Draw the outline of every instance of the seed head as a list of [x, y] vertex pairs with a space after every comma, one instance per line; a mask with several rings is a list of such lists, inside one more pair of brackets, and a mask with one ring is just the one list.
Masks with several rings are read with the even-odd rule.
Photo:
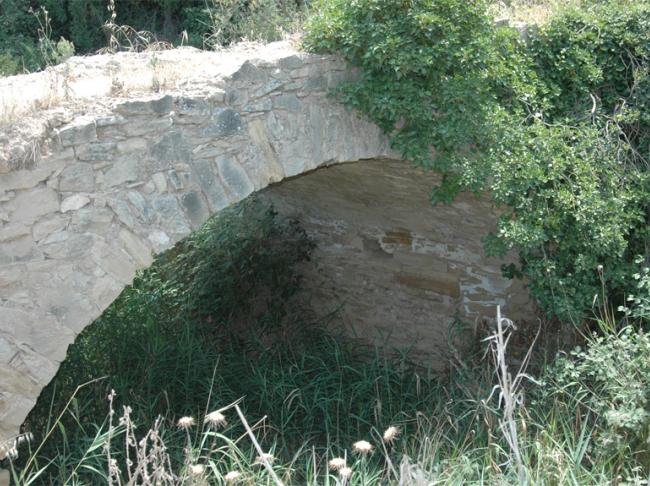
[[344, 458], [338, 457], [330, 460], [328, 464], [330, 469], [336, 471], [340, 471], [341, 469], [346, 467], [346, 461]]
[[224, 476], [224, 480], [228, 483], [234, 483], [241, 479], [242, 475], [239, 471], [230, 471]]
[[220, 426], [224, 426], [228, 424], [224, 415], [218, 411], [214, 411], [206, 415], [204, 419], [204, 423], [216, 428]]
[[361, 440], [354, 443], [353, 446], [354, 451], [357, 453], [365, 456], [366, 455], [372, 453], [373, 450], [373, 446], [368, 442], [364, 440]]
[[338, 472], [340, 477], [345, 480], [349, 479], [353, 472], [351, 468], [346, 466], [347, 467], [340, 468]]
[[187, 430], [194, 426], [195, 425], [195, 421], [193, 417], [189, 416], [185, 416], [180, 418], [177, 423], [177, 426], [182, 429]]
[[203, 475], [205, 471], [205, 467], [203, 465], [197, 464], [195, 465], [190, 465], [188, 469], [189, 474], [194, 477], [198, 477]]
[[399, 435], [400, 434], [400, 430], [398, 427], [394, 426], [390, 426], [384, 431], [383, 438], [384, 442], [389, 444], [393, 442]]

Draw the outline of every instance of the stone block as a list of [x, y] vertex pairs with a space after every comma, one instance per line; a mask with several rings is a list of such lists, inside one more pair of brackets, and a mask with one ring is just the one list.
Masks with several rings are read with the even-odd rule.
[[210, 118], [208, 124], [202, 131], [202, 135], [206, 137], [226, 137], [238, 134], [242, 131], [243, 125], [240, 114], [231, 108], [217, 108]]
[[128, 230], [122, 229], [119, 233], [119, 237], [123, 244], [125, 249], [137, 264], [141, 268], [147, 268], [153, 261], [151, 250], [145, 242]]
[[88, 234], [76, 234], [67, 230], [65, 230], [51, 235], [39, 243], [39, 248], [48, 258], [55, 259], [77, 259], [85, 255], [91, 246], [93, 241], [93, 236]]
[[168, 95], [156, 99], [128, 101], [118, 104], [115, 108], [119, 113], [127, 115], [139, 115], [156, 114], [160, 115], [167, 114], [172, 110], [173, 102], [172, 96]]
[[180, 131], [173, 131], [162, 136], [160, 140], [153, 144], [150, 149], [150, 157], [152, 160], [151, 164], [153, 171], [158, 172], [172, 166], [177, 163], [186, 163], [190, 161], [192, 155], [191, 150]]
[[93, 192], [95, 185], [95, 173], [91, 165], [84, 163], [75, 163], [66, 167], [61, 173], [59, 179], [59, 190], [63, 192]]
[[220, 181], [217, 175], [217, 171], [210, 161], [206, 160], [194, 160], [192, 163], [196, 177], [207, 199], [211, 209], [216, 212], [228, 206], [231, 202], [226, 190]]
[[57, 192], [49, 188], [40, 187], [29, 191], [24, 191], [18, 194], [11, 203], [14, 209], [11, 213], [11, 217], [13, 221], [19, 221], [25, 224], [30, 224], [41, 216], [59, 211], [59, 198]]
[[268, 80], [268, 75], [265, 71], [256, 66], [249, 60], [246, 60], [241, 66], [231, 77], [231, 80], [239, 84], [262, 84]]
[[161, 172], [152, 175], [152, 180], [155, 186], [156, 191], [159, 193], [163, 193], [167, 191], [167, 180], [165, 174]]
[[4, 174], [0, 177], [0, 195], [4, 192], [27, 189], [31, 189], [40, 183], [45, 181], [53, 174], [64, 166], [65, 162], [62, 160], [49, 160], [31, 170], [28, 169], [15, 171]]
[[136, 265], [125, 252], [116, 250], [110, 247], [107, 243], [102, 240], [96, 240], [92, 246], [90, 255], [93, 261], [109, 275], [118, 281], [122, 285], [130, 284], [135, 274], [136, 269]]
[[74, 145], [80, 145], [96, 141], [97, 137], [96, 124], [94, 119], [86, 118], [82, 117], [56, 131], [56, 133], [63, 147], [68, 147]]
[[173, 117], [168, 116], [153, 119], [145, 118], [138, 120], [131, 120], [120, 127], [121, 133], [128, 137], [139, 136], [161, 131], [163, 132], [169, 130], [173, 125]]
[[176, 197], [172, 194], [165, 194], [152, 197], [151, 203], [158, 220], [158, 224], [168, 235], [184, 237], [189, 234], [191, 229], [184, 217], [183, 212]]
[[126, 118], [119, 115], [107, 115], [109, 116], [97, 117], [96, 122], [97, 127], [106, 127], [120, 125], [126, 123]]
[[279, 65], [284, 69], [297, 69], [303, 67], [304, 63], [303, 59], [298, 55], [292, 55], [282, 58], [278, 61]]
[[113, 212], [107, 208], [92, 206], [87, 206], [73, 213], [70, 223], [77, 232], [90, 233], [101, 235], [107, 234], [110, 231], [113, 220]]
[[200, 194], [195, 191], [189, 191], [181, 196], [181, 201], [190, 222], [193, 227], [196, 228], [200, 227], [209, 217], [210, 213]]
[[36, 222], [32, 228], [32, 234], [35, 242], [39, 242], [50, 235], [66, 228], [69, 222], [69, 217], [56, 213], [57, 214], [49, 215]]
[[11, 241], [31, 234], [31, 229], [27, 226], [19, 222], [11, 223], [7, 225], [0, 228], [0, 243]]
[[71, 211], [75, 211], [82, 208], [90, 203], [90, 198], [84, 195], [80, 194], [76, 194], [63, 200], [60, 207], [61, 212], [64, 213]]
[[237, 200], [243, 199], [253, 192], [255, 188], [245, 171], [241, 166], [234, 158], [228, 156], [224, 156], [217, 159], [217, 164], [220, 176], [225, 184], [236, 196]]
[[273, 105], [274, 109], [282, 109], [294, 112], [298, 112], [302, 111], [303, 107], [302, 103], [295, 94], [282, 94], [277, 96], [273, 100]]
[[212, 108], [210, 103], [201, 98], [179, 97], [175, 101], [175, 110], [177, 114], [198, 119], [203, 119], [211, 114]]
[[115, 154], [117, 144], [114, 142], [93, 142], [75, 147], [75, 153], [78, 160], [85, 161], [101, 161], [112, 160]]
[[141, 167], [139, 161], [132, 157], [124, 156], [115, 162], [111, 168], [104, 174], [104, 185], [108, 187], [115, 187], [123, 184], [140, 180], [141, 176]]

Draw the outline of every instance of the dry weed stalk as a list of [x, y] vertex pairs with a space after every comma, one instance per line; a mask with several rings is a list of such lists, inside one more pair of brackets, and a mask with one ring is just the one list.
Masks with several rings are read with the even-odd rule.
[[533, 347], [539, 335], [539, 329], [520, 366], [514, 378], [508, 369], [506, 354], [509, 342], [516, 327], [512, 321], [502, 316], [500, 306], [497, 307], [496, 329], [492, 335], [485, 339], [493, 358], [498, 383], [494, 386], [490, 395], [485, 402], [489, 402], [494, 393], [498, 390], [498, 406], [502, 411], [502, 416], [499, 421], [499, 427], [509, 447], [509, 464], [515, 466], [520, 485], [525, 485], [529, 483], [527, 471], [521, 451], [518, 433], [517, 417], [519, 411], [524, 405], [524, 395], [522, 386], [524, 378], [536, 383], [538, 382], [526, 373]]
[[155, 35], [148, 31], [139, 31], [128, 25], [120, 25], [116, 23], [117, 14], [114, 0], [108, 0], [107, 10], [111, 13], [109, 20], [104, 23], [102, 29], [106, 36], [107, 46], [97, 51], [100, 53], [113, 53], [121, 51], [133, 52], [152, 51], [164, 50], [174, 48], [171, 43], [163, 41], [159, 41]]
[[[108, 463], [108, 482], [109, 486], [115, 485], [120, 486], [150, 485], [172, 486], [178, 484], [179, 479], [173, 472], [170, 458], [165, 445], [161, 436], [161, 429], [163, 425], [163, 417], [158, 417], [153, 426], [141, 440], [137, 441], [135, 433], [135, 426], [131, 418], [131, 408], [127, 406], [123, 407], [123, 413], [118, 422], [118, 426], [114, 425], [113, 418], [115, 414], [113, 404], [115, 394], [112, 390], [108, 397], [109, 401], [109, 427], [107, 441], [105, 447]], [[126, 481], [123, 480], [117, 460], [112, 457], [111, 444], [111, 438], [124, 429], [125, 451], [125, 464], [123, 469], [126, 473]]]

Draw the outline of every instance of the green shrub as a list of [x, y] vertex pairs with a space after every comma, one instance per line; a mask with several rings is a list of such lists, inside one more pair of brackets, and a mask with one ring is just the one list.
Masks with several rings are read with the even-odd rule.
[[[502, 255], [512, 248], [518, 249], [519, 265], [512, 265], [505, 269], [508, 276], [525, 275], [529, 281], [531, 292], [544, 307], [565, 320], [579, 321], [593, 305], [595, 296], [609, 298], [613, 302], [622, 302], [623, 296], [630, 287], [634, 256], [645, 251], [644, 243], [647, 236], [646, 211], [650, 198], [648, 187], [648, 174], [632, 165], [626, 168], [628, 154], [616, 138], [617, 131], [612, 126], [610, 135], [592, 126], [569, 127], [564, 125], [550, 126], [538, 120], [527, 126], [509, 125], [493, 148], [490, 170], [491, 180], [486, 186], [497, 203], [504, 206], [497, 232], [486, 239], [486, 250], [493, 255]], [[475, 166], [468, 166], [464, 175], [476, 177]]]
[[[353, 66], [361, 68], [360, 78], [340, 85], [339, 94], [345, 103], [359, 110], [391, 136], [392, 146], [416, 164], [442, 172], [445, 176], [453, 177], [460, 155], [474, 155], [484, 146], [486, 117], [493, 104], [489, 90], [488, 69], [492, 59], [488, 45], [492, 37], [492, 23], [486, 12], [486, 2], [455, 0], [430, 1], [376, 0], [326, 0], [316, 6], [316, 13], [309, 21], [304, 42], [307, 49], [341, 53]], [[446, 191], [440, 198], [449, 199]], [[435, 157], [431, 150], [435, 146]]]
[[574, 414], [590, 432], [593, 440], [588, 454], [593, 462], [610, 461], [615, 465], [633, 461], [647, 469], [650, 458], [650, 336], [645, 332], [626, 325], [619, 333], [593, 337], [586, 349], [578, 348], [567, 357], [558, 359], [551, 370], [542, 389], [546, 391], [546, 399], [550, 399], [560, 414]]
[[520, 263], [503, 269], [506, 276], [527, 277], [532, 293], [542, 308], [564, 320], [582, 320], [591, 309], [595, 296], [604, 293], [612, 302], [621, 303], [631, 284], [629, 277], [635, 256], [645, 255], [650, 201], [650, 181], [647, 176], [649, 93], [650, 3], [606, 0], [581, 9], [566, 9], [539, 29], [531, 29], [529, 42], [525, 44], [513, 30], [494, 28], [482, 2], [375, 0], [323, 0], [309, 24], [305, 44], [309, 49], [340, 53], [353, 65], [362, 69], [358, 79], [342, 84], [337, 92], [346, 104], [361, 111], [384, 130], [405, 159], [442, 173], [444, 183], [433, 192], [433, 202], [449, 201], [460, 191], [487, 191], [503, 211], [496, 234], [486, 236], [486, 251], [498, 256], [513, 248], [519, 252]]

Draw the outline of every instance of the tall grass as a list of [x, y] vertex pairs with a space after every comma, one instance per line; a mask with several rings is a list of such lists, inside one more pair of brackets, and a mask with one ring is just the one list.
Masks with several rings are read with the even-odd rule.
[[[170, 414], [147, 423], [137, 420], [138, 412], [125, 405], [117, 411], [113, 394], [103, 400], [107, 413], [104, 420], [91, 425], [75, 424], [85, 432], [77, 434], [58, 422], [48, 440], [58, 442], [57, 455], [32, 454], [27, 465], [15, 470], [17, 484], [138, 484], [236, 484], [357, 485], [388, 484], [420, 485], [439, 484], [533, 484], [574, 485], [597, 484], [644, 484], [648, 478], [647, 443], [627, 439], [614, 451], [603, 440], [613, 433], [630, 433], [626, 426], [609, 423], [608, 413], [629, 405], [618, 402], [615, 386], [588, 384], [590, 373], [598, 371], [591, 361], [576, 355], [562, 359], [539, 377], [541, 382], [506, 398], [522, 405], [505, 412], [491, 391], [502, 377], [506, 334], [495, 333], [496, 362], [479, 361], [473, 368], [455, 366], [446, 378], [425, 378], [401, 362], [392, 362], [378, 355], [360, 360], [332, 339], [326, 353], [337, 355], [334, 368], [317, 364], [324, 359], [305, 352], [289, 359], [290, 366], [268, 374], [266, 387], [278, 390], [264, 396], [260, 405], [270, 412], [260, 416], [250, 411], [247, 395], [230, 403], [213, 382], [210, 408], [198, 403], [192, 415]], [[648, 360], [648, 334], [628, 329], [590, 342], [591, 359], [603, 358], [619, 369], [626, 363]], [[642, 371], [626, 384], [630, 389], [650, 390], [650, 375]], [[518, 459], [514, 460], [510, 426], [516, 427]], [[314, 383], [311, 387], [295, 377], [307, 373]], [[78, 417], [72, 401], [65, 413]], [[348, 371], [356, 378], [351, 382], [342, 378]], [[259, 373], [265, 363], [251, 364]], [[638, 424], [639, 437], [643, 437], [643, 424]], [[630, 346], [630, 332], [637, 337]], [[507, 386], [500, 391], [508, 396]]]

